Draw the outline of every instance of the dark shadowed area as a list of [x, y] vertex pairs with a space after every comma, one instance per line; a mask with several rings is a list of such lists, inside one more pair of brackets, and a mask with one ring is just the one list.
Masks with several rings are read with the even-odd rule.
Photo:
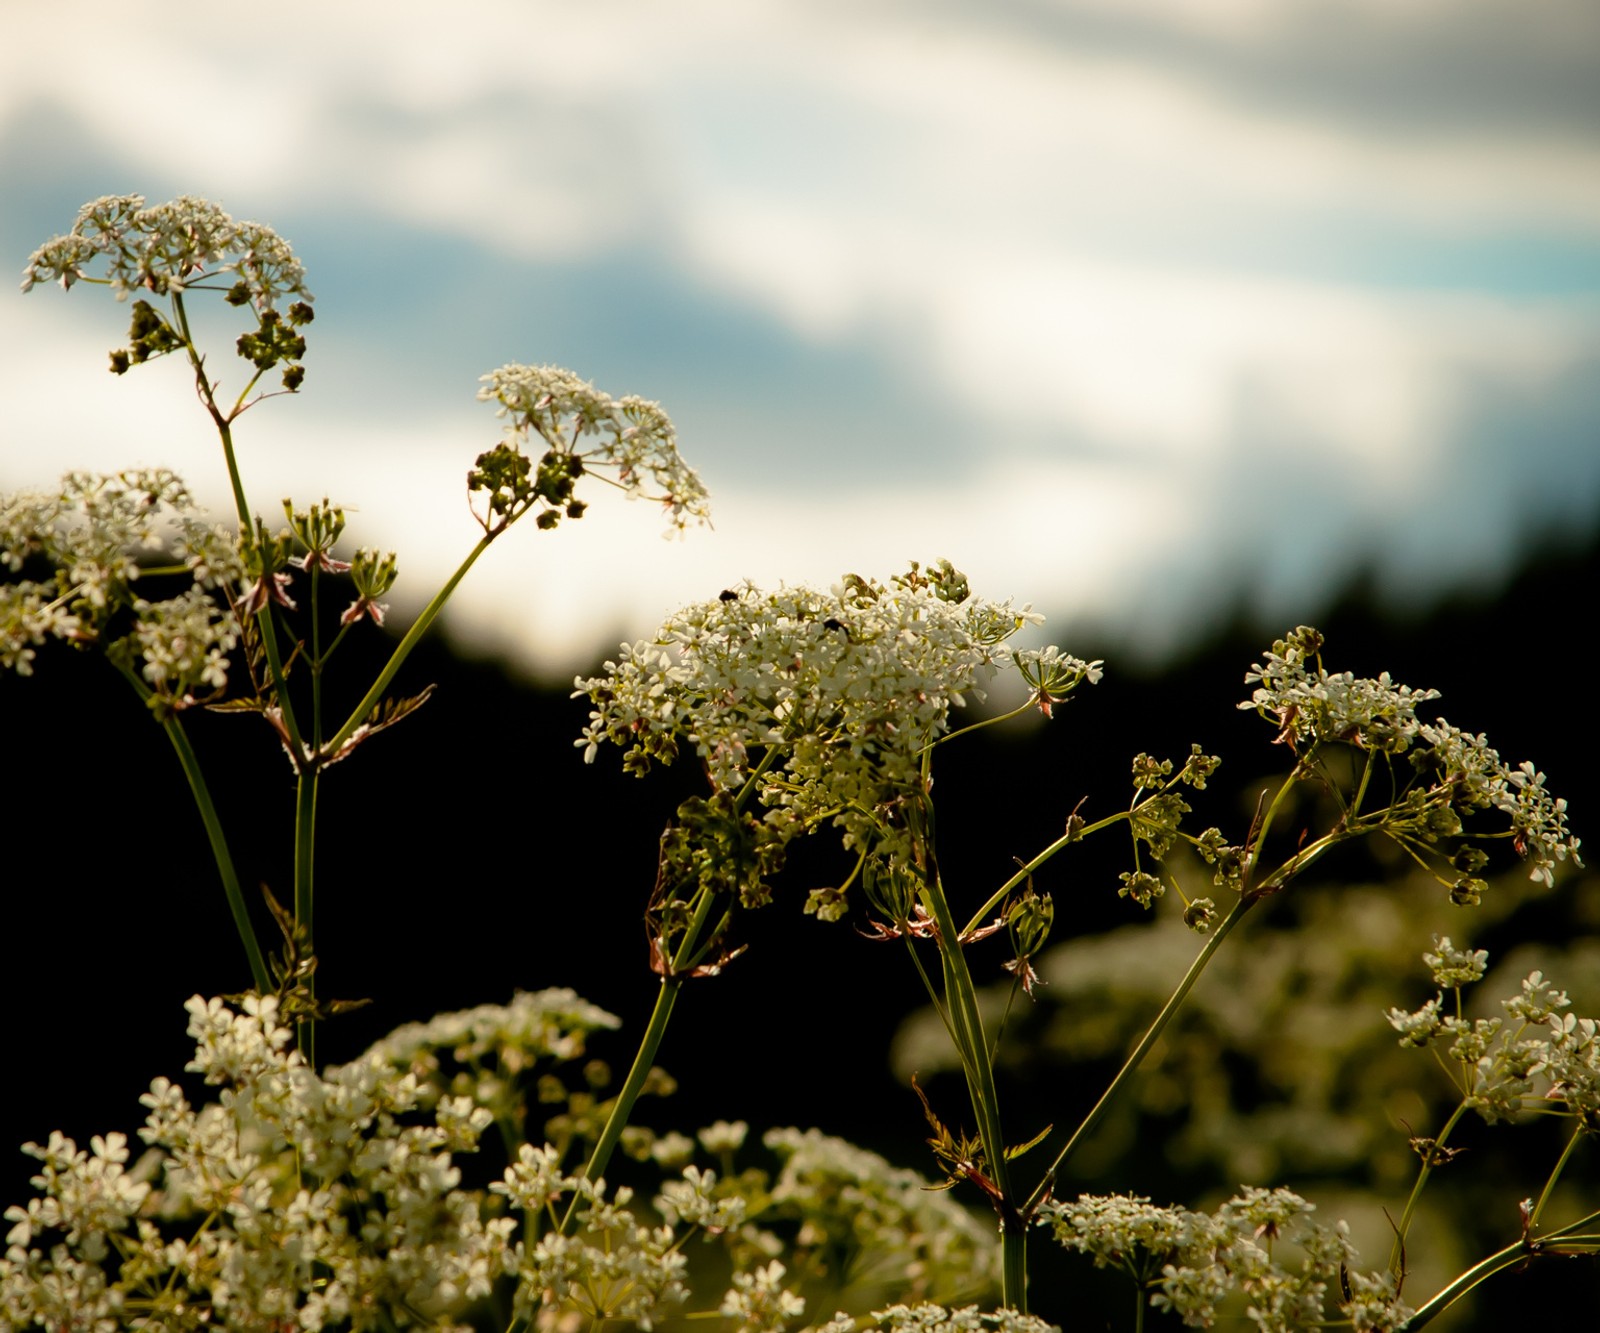
[[[437, 642], [408, 662], [401, 688], [439, 687], [426, 708], [325, 776], [316, 901], [320, 994], [374, 1002], [323, 1027], [318, 1055], [340, 1062], [398, 1024], [548, 986], [569, 986], [622, 1017], [624, 1031], [592, 1046], [621, 1073], [654, 998], [642, 924], [659, 832], [678, 800], [698, 789], [691, 762], [636, 782], [606, 750], [588, 767], [573, 744], [587, 705], [523, 686], [493, 662], [455, 658]], [[1419, 1057], [1389, 1079], [1395, 1046], [1381, 1007], [1417, 1003], [1427, 980], [1416, 958], [1436, 930], [1515, 959], [1554, 958], [1577, 1006], [1600, 1004], [1600, 888], [1570, 871], [1542, 894], [1509, 864], [1480, 915], [1450, 907], [1441, 888], [1363, 853], [1296, 887], [1230, 944], [1195, 996], [1196, 1019], [1153, 1058], [1149, 1079], [1092, 1142], [1061, 1191], [1133, 1191], [1192, 1204], [1244, 1183], [1291, 1184], [1338, 1213], [1403, 1200], [1410, 1168], [1401, 1113], [1433, 1114], [1438, 1071]], [[3, 976], [14, 1054], [0, 1143], [136, 1128], [139, 1095], [156, 1073], [179, 1074], [188, 1054], [182, 1005], [187, 996], [243, 990], [249, 980], [182, 777], [164, 738], [101, 659], [50, 648], [31, 679], [0, 680], [6, 740], [7, 954]], [[900, 946], [865, 940], [860, 905], [835, 926], [801, 914], [806, 889], [835, 881], [846, 867], [819, 847], [795, 859], [770, 907], [740, 921], [745, 956], [686, 990], [660, 1058], [681, 1089], [647, 1112], [654, 1128], [692, 1131], [716, 1118], [821, 1127], [931, 1173], [912, 1071], [955, 1120], [962, 1103], [916, 1013], [924, 999]], [[1273, 636], [1239, 614], [1181, 660], [1142, 675], [1120, 669], [1115, 644], [1063, 637], [1072, 652], [1109, 659], [1106, 679], [1061, 709], [961, 741], [936, 768], [943, 871], [957, 910], [983, 900], [1026, 857], [1054, 839], [1079, 801], [1091, 819], [1126, 801], [1128, 761], [1138, 750], [1181, 757], [1196, 739], [1225, 759], [1201, 822], [1246, 824], [1259, 780], [1283, 769], [1268, 726], [1238, 708], [1244, 671]], [[1498, 595], [1396, 614], [1359, 581], [1321, 621], [1329, 665], [1439, 688], [1450, 720], [1487, 735], [1508, 759], [1535, 758], [1584, 834], [1599, 796], [1588, 751], [1598, 720], [1573, 622], [1597, 588], [1600, 543], [1535, 558]], [[1044, 957], [1042, 999], [1012, 1016], [1001, 1061], [1010, 1133], [1019, 1139], [1081, 1116], [1183, 968], [1169, 966], [1170, 901], [1149, 918], [1114, 892], [1127, 847], [1111, 838], [1068, 851], [1036, 876], [1055, 901], [1057, 954]], [[213, 715], [191, 721], [244, 882], [288, 894], [293, 785], [278, 745], [256, 718]], [[1475, 1162], [1470, 1189], [1440, 1183], [1464, 1261], [1514, 1238], [1517, 1199], [1544, 1178], [1551, 1140], [1534, 1127], [1465, 1132]], [[1443, 1329], [1505, 1329], [1526, 1306], [1583, 1308], [1600, 1286], [1596, 1263], [1581, 1259], [1497, 1279]], [[1095, 1292], [1116, 1303], [1121, 1291], [1084, 1261], [1040, 1259], [1035, 1308], [1058, 1320]], [[7, 1202], [26, 1196], [29, 1162], [8, 1153], [0, 1177]], [[1004, 945], [973, 955], [979, 981], [1003, 981]], [[1596, 1195], [1593, 1153], [1569, 1170], [1575, 1200]], [[1232, 999], [1250, 1019], [1229, 1036], [1224, 1003]]]

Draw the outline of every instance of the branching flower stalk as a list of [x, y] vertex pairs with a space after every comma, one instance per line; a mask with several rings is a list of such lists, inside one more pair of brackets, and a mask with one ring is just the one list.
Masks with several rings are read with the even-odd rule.
[[[827, 594], [804, 588], [725, 590], [716, 601], [684, 608], [651, 643], [634, 644], [599, 677], [577, 683], [595, 707], [582, 743], [591, 758], [603, 740], [625, 748], [624, 767], [641, 775], [690, 745], [706, 767], [713, 797], [686, 802], [663, 842], [662, 882], [718, 893], [749, 909], [769, 901], [768, 883], [794, 840], [828, 826], [840, 830], [871, 906], [883, 915], [880, 938], [930, 934], [940, 951], [944, 1015], [966, 1070], [983, 1160], [956, 1162], [953, 1170], [982, 1187], [1003, 1218], [1003, 1299], [1016, 1309], [1025, 1308], [1024, 1225], [1009, 1194], [1006, 1156], [990, 1054], [959, 932], [938, 873], [929, 785], [932, 748], [949, 730], [949, 710], [1014, 663], [1033, 689], [1030, 703], [1046, 709], [1100, 674], [1100, 666], [1048, 650], [1014, 653], [1006, 641], [1033, 618], [1030, 610], [974, 598], [961, 574], [945, 560], [924, 571], [918, 564], [885, 586], [851, 574]], [[805, 910], [832, 921], [845, 913], [854, 872], [844, 886], [817, 890]], [[753, 792], [765, 818], [745, 812], [744, 795]]]
[[[321, 771], [418, 701], [384, 712], [383, 702], [398, 671], [480, 555], [494, 539], [529, 512], [544, 529], [582, 516], [587, 503], [574, 495], [579, 477], [592, 473], [627, 493], [663, 503], [673, 530], [707, 517], [705, 489], [679, 456], [671, 423], [657, 405], [633, 397], [615, 401], [563, 369], [508, 365], [485, 376], [479, 398], [495, 402], [505, 427], [502, 441], [478, 460], [468, 479], [469, 496], [481, 499], [483, 536], [401, 641], [356, 709], [331, 738], [323, 736], [323, 668], [351, 624], [364, 616], [382, 624], [381, 597], [395, 581], [394, 559], [359, 551], [354, 566], [331, 556], [345, 519], [326, 502], [301, 513], [284, 501], [291, 528], [273, 534], [252, 511], [235, 447], [233, 423], [266, 397], [297, 391], [304, 378], [305, 335], [314, 315], [302, 265], [282, 238], [262, 224], [236, 222], [214, 204], [190, 196], [149, 208], [140, 196], [109, 196], [84, 205], [72, 230], [37, 249], [24, 272], [23, 291], [41, 283], [108, 285], [120, 301], [143, 292], [133, 303], [128, 346], [110, 354], [114, 374], [181, 349], [218, 436], [239, 526], [240, 546], [225, 564], [212, 552], [200, 559], [202, 593], [233, 588], [224, 622], [235, 638], [248, 620], [265, 669], [254, 706], [276, 728], [296, 775], [293, 875], [294, 933], [312, 960], [317, 799]], [[141, 693], [164, 717], [201, 812], [258, 991], [271, 985], [204, 782], [170, 713], [199, 701], [186, 690]], [[254, 320], [235, 348], [252, 370], [230, 407], [219, 401], [219, 385], [192, 333], [186, 294], [215, 291]], [[309, 734], [288, 684], [289, 662], [280, 646], [278, 616], [296, 607], [288, 592], [291, 563], [308, 574], [311, 584], [310, 648], [299, 642], [294, 655], [308, 662], [311, 700]], [[29, 597], [15, 632], [21, 639], [2, 659], [25, 667], [44, 632], [81, 636], [80, 617]], [[333, 645], [322, 648], [320, 580], [323, 572], [352, 572], [358, 594]], [[303, 977], [299, 1041], [310, 1058], [317, 1010], [313, 971]], [[38, 528], [19, 527], [6, 561], [19, 568], [26, 552], [45, 548]], [[226, 682], [225, 654], [234, 645], [219, 638], [207, 681], [218, 694]], [[118, 553], [119, 589], [140, 576], [136, 565]], [[106, 532], [109, 547], [152, 536], [145, 531]], [[169, 499], [192, 530], [186, 495], [173, 490]], [[281, 390], [258, 392], [264, 375], [281, 372]], [[536, 460], [523, 450], [531, 440], [544, 448]], [[165, 302], [164, 315], [145, 296]]]

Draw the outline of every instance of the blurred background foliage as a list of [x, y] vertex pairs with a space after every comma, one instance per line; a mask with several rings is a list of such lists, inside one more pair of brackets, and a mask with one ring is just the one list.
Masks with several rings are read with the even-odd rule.
[[[1420, 956], [1437, 933], [1490, 952], [1491, 974], [1469, 993], [1470, 1013], [1488, 1015], [1536, 967], [1570, 992], [1576, 1013], [1600, 1015], [1600, 877], [1567, 869], [1545, 890], [1508, 861], [1478, 909], [1452, 908], [1444, 889], [1375, 846], [1334, 860], [1256, 913], [1225, 946], [1126, 1100], [1073, 1161], [1058, 1193], [1130, 1191], [1209, 1208], [1243, 1184], [1286, 1184], [1351, 1222], [1367, 1263], [1380, 1267], [1417, 1163], [1407, 1139], [1436, 1132], [1454, 1101], [1448, 1080], [1427, 1052], [1400, 1049], [1382, 1014], [1433, 994]], [[594, 1038], [593, 1054], [623, 1067], [654, 997], [641, 918], [664, 820], [699, 778], [687, 764], [639, 784], [605, 760], [585, 769], [572, 743], [586, 711], [567, 691], [519, 679], [500, 662], [454, 657], [442, 639], [414, 656], [397, 688], [440, 685], [430, 705], [325, 779], [318, 888], [319, 993], [375, 1002], [328, 1025], [318, 1044], [328, 1061], [345, 1060], [400, 1023], [546, 986], [565, 985], [623, 1017], [623, 1032]], [[52, 648], [31, 680], [0, 679], [6, 730], [7, 959], [0, 980], [13, 1022], [4, 1141], [132, 1129], [150, 1077], [183, 1069], [185, 997], [244, 989], [247, 974], [182, 778], [162, 736], [100, 660]], [[692, 1133], [717, 1118], [822, 1129], [934, 1175], [912, 1073], [955, 1128], [964, 1101], [902, 946], [864, 941], [860, 908], [834, 927], [800, 914], [805, 892], [845, 872], [817, 851], [794, 858], [770, 910], [745, 916], [747, 956], [686, 992], [661, 1057], [680, 1090], [651, 1109], [651, 1128]], [[1053, 838], [1076, 806], [1091, 820], [1127, 802], [1129, 761], [1140, 750], [1181, 759], [1195, 740], [1225, 760], [1185, 826], [1243, 835], [1261, 788], [1285, 767], [1266, 724], [1239, 709], [1245, 669], [1285, 626], [1260, 626], [1242, 610], [1179, 660], [1130, 670], [1093, 626], [1049, 627], [1066, 650], [1108, 660], [1107, 680], [1062, 709], [959, 741], [936, 767], [944, 875], [957, 910], [972, 908]], [[1442, 689], [1440, 708], [1457, 725], [1485, 732], [1508, 760], [1535, 759], [1585, 835], [1595, 808], [1595, 702], [1571, 639], [1595, 592], [1600, 541], [1533, 558], [1503, 589], [1425, 609], [1386, 606], [1361, 579], [1319, 616], [1328, 666]], [[1132, 865], [1119, 829], [1058, 856], [1035, 879], [1055, 900], [1055, 932], [1034, 1003], [1018, 996], [999, 1048], [1006, 1122], [1018, 1142], [1052, 1122], [1065, 1133], [1090, 1106], [1199, 947], [1170, 891], [1148, 916], [1116, 894], [1117, 872]], [[1517, 1202], [1538, 1190], [1561, 1147], [1551, 1125], [1469, 1121], [1452, 1142], [1466, 1154], [1437, 1173], [1407, 1256], [1414, 1300], [1518, 1233]], [[202, 715], [191, 726], [246, 884], [288, 884], [293, 784], [275, 740], [248, 718]], [[1460, 1330], [1518, 1327], [1528, 1311], [1594, 1308], [1600, 1277], [1593, 1261], [1562, 1261], [1499, 1277], [1435, 1327]], [[1120, 1327], [1129, 1305], [1118, 1279], [1051, 1248], [1041, 1232], [1034, 1246], [1038, 1310], [1071, 1328]], [[1597, 1206], [1600, 1178], [1591, 1144], [1574, 1158], [1552, 1219]], [[1010, 992], [999, 939], [973, 952], [996, 1017]], [[0, 1174], [7, 1203], [26, 1196], [29, 1162], [7, 1153]], [[1169, 863], [1190, 896], [1210, 887], [1202, 866]], [[1048, 1161], [1044, 1147], [1020, 1163], [1026, 1181]]]

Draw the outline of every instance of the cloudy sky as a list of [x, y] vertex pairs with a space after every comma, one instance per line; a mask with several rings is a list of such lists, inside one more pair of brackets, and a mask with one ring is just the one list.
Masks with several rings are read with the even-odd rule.
[[[1368, 563], [1405, 596], [1493, 580], [1529, 541], [1582, 530], [1600, 514], [1600, 7], [1587, 0], [1037, 0], [1033, 3], [459, 0], [446, 22], [437, 4], [164, 4], [144, 18], [125, 4], [57, 0], [0, 11], [0, 247], [13, 269], [100, 193], [202, 194], [284, 233], [306, 262], [318, 301], [305, 391], [252, 411], [238, 429], [246, 480], [259, 507], [326, 494], [352, 507], [355, 541], [400, 550], [403, 592], [420, 602], [475, 539], [461, 479], [498, 428], [474, 395], [478, 375], [507, 361], [563, 363], [608, 392], [660, 399], [713, 494], [715, 529], [667, 544], [649, 507], [602, 503], [555, 535], [519, 530], [497, 545], [462, 592], [455, 628], [557, 673], [739, 579], [826, 581], [948, 555], [987, 593], [1033, 601], [1059, 623], [1095, 621], [1150, 646], [1173, 642], [1239, 597], [1289, 623], [1312, 616], [1337, 579]], [[127, 318], [101, 289], [0, 296], [0, 487], [47, 485], [67, 466], [174, 465], [224, 514], [220, 460], [178, 364], [105, 373]]]

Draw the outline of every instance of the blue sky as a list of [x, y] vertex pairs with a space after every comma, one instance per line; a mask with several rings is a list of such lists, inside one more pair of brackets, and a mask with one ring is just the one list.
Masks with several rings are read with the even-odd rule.
[[[258, 506], [328, 494], [354, 508], [354, 540], [400, 551], [399, 601], [424, 599], [474, 539], [461, 478], [497, 427], [474, 397], [477, 375], [507, 361], [563, 363], [609, 392], [660, 399], [713, 495], [715, 529], [668, 544], [647, 508], [605, 503], [559, 533], [515, 532], [473, 573], [454, 615], [455, 629], [557, 675], [739, 579], [823, 581], [947, 555], [986, 593], [1032, 601], [1058, 625], [1094, 621], [1153, 650], [1176, 643], [1239, 598], [1287, 623], [1312, 617], [1341, 576], [1370, 564], [1399, 595], [1419, 596], [1496, 578], [1527, 541], [1580, 530], [1600, 513], [1600, 10], [1590, 1], [1073, 0], [1004, 4], [593, 0], [583, 5], [463, 0], [444, 24], [435, 5], [165, 5], [147, 22], [122, 5], [61, 1], [0, 12], [0, 244], [15, 268], [99, 193], [204, 194], [287, 235], [307, 263], [318, 304], [304, 393], [267, 404], [240, 423], [241, 462]], [[66, 466], [174, 465], [226, 513], [215, 449], [178, 365], [151, 365], [117, 381], [103, 367], [127, 317], [99, 290], [0, 297], [0, 486], [48, 485]]]

